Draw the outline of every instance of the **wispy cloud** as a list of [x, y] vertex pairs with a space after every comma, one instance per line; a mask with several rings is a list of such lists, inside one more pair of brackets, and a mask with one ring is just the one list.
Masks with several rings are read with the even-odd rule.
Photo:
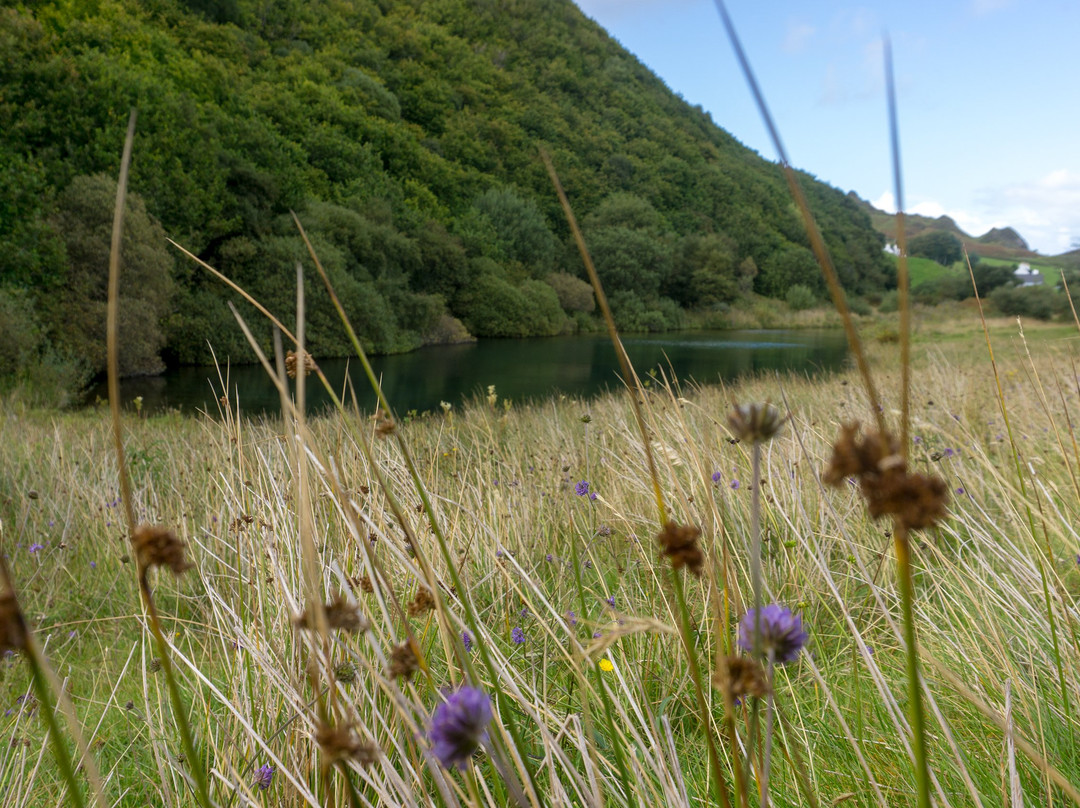
[[975, 14], [981, 16], [1003, 9], [1013, 4], [1013, 0], [971, 0], [970, 5], [971, 11]]
[[805, 22], [789, 20], [787, 26], [782, 46], [783, 51], [790, 54], [798, 53], [804, 50], [816, 32], [815, 26]]

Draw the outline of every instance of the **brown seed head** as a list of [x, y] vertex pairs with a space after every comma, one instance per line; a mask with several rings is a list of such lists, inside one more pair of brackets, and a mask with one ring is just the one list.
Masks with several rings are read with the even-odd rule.
[[328, 765], [341, 761], [354, 761], [365, 767], [369, 766], [377, 759], [378, 751], [375, 745], [360, 738], [351, 723], [336, 727], [321, 722], [315, 733], [315, 739]]
[[[285, 362], [286, 371], [290, 378], [296, 378], [298, 370], [298, 360], [297, 353], [292, 350], [287, 351]], [[305, 352], [303, 356], [303, 368], [305, 376], [309, 375], [316, 369], [316, 365], [311, 355]]]
[[20, 609], [14, 593], [9, 592], [0, 596], [0, 652], [7, 651], [22, 651], [26, 649], [27, 643], [27, 629], [24, 617]]
[[386, 674], [391, 677], [400, 677], [408, 681], [419, 667], [419, 661], [411, 642], [407, 639], [401, 643], [394, 646], [390, 655], [390, 665]]
[[886, 514], [895, 514], [908, 529], [920, 529], [930, 527], [946, 516], [947, 487], [943, 479], [919, 473], [899, 473], [884, 476], [873, 485], [863, 484], [862, 488], [871, 517], [876, 517]]
[[863, 437], [858, 435], [858, 424], [843, 425], [841, 435], [833, 446], [833, 454], [823, 476], [824, 481], [832, 485], [839, 485], [848, 477], [857, 478], [871, 517], [876, 518], [886, 515], [895, 515], [907, 529], [920, 529], [932, 526], [946, 516], [947, 487], [943, 479], [918, 473], [910, 473], [899, 451], [899, 443], [894, 437], [874, 432]]
[[434, 609], [436, 604], [434, 596], [428, 589], [421, 587], [417, 591], [413, 600], [408, 605], [407, 610], [409, 617], [416, 617], [424, 614]]
[[174, 532], [163, 527], [144, 524], [137, 527], [132, 535], [131, 542], [140, 572], [145, 573], [149, 568], [167, 566], [178, 576], [194, 565], [185, 559], [185, 543], [180, 540]]
[[669, 520], [657, 537], [661, 550], [661, 556], [667, 556], [671, 561], [674, 571], [686, 566], [695, 576], [700, 576], [704, 562], [704, 555], [697, 542], [701, 532], [699, 528], [688, 525], [681, 525]]
[[383, 437], [387, 437], [395, 431], [396, 427], [396, 423], [392, 417], [383, 410], [379, 409], [374, 416], [376, 432]]
[[[332, 630], [339, 630], [352, 633], [360, 633], [365, 632], [371, 628], [370, 621], [361, 613], [357, 604], [349, 602], [344, 596], [337, 594], [332, 602], [324, 605], [327, 623], [327, 627]], [[306, 608], [302, 614], [294, 618], [294, 622], [298, 627], [308, 630], [315, 630], [316, 626], [314, 615]]]
[[732, 432], [739, 440], [754, 443], [764, 442], [769, 440], [777, 434], [787, 419], [781, 415], [778, 408], [767, 402], [755, 402], [742, 405], [736, 404], [734, 410], [728, 417], [729, 426]]
[[851, 423], [841, 426], [841, 434], [833, 446], [833, 454], [822, 479], [827, 483], [836, 486], [841, 485], [846, 478], [884, 473], [904, 464], [899, 452], [899, 443], [895, 438], [875, 432], [865, 436], [859, 435], [859, 423]]
[[759, 662], [742, 656], [729, 656], [720, 658], [717, 668], [713, 674], [713, 684], [719, 690], [728, 692], [732, 701], [740, 701], [749, 696], [762, 697], [768, 693], [768, 685], [764, 672]]
[[350, 585], [354, 588], [359, 588], [363, 593], [368, 594], [373, 593], [374, 589], [370, 576], [366, 574], [359, 576], [354, 576], [349, 579]]

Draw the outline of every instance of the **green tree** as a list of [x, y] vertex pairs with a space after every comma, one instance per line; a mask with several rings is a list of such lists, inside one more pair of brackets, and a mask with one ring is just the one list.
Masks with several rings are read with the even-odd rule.
[[[117, 190], [116, 180], [104, 175], [77, 177], [60, 196], [54, 227], [64, 237], [67, 259], [65, 280], [48, 298], [52, 307], [51, 319], [59, 344], [86, 363], [95, 373], [106, 369], [106, 307], [113, 211]], [[161, 226], [148, 212], [139, 194], [127, 194], [122, 241], [119, 309], [120, 371], [123, 375], [154, 373], [163, 368], [159, 354], [164, 344], [162, 321], [169, 312], [174, 262], [167, 248]]]
[[764, 295], [771, 297], [783, 297], [791, 286], [801, 283], [816, 292], [822, 287], [821, 271], [809, 249], [795, 245], [788, 245], [769, 256], [755, 280], [755, 290]]
[[963, 252], [963, 246], [959, 239], [953, 234], [943, 231], [931, 231], [910, 239], [907, 246], [909, 255], [929, 258], [944, 266], [949, 266], [962, 258]]

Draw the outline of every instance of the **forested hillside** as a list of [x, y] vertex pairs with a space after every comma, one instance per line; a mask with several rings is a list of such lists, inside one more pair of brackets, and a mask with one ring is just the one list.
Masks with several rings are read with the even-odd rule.
[[[128, 112], [138, 108], [125, 253], [122, 366], [127, 373], [152, 372], [164, 363], [196, 363], [217, 356], [249, 356], [225, 303], [235, 295], [163, 242], [168, 234], [242, 285], [286, 321], [292, 318], [296, 260], [306, 257], [288, 212], [298, 212], [368, 348], [388, 353], [467, 336], [544, 336], [590, 326], [594, 306], [537, 151], [542, 144], [551, 152], [580, 219], [619, 318], [628, 331], [678, 326], [684, 310], [730, 304], [751, 291], [780, 298], [796, 282], [820, 291], [819, 274], [779, 170], [726, 135], [703, 111], [682, 101], [568, 0], [381, 0], [56, 0], [0, 9], [0, 331], [10, 348], [0, 359], [0, 374], [38, 363], [99, 371], [103, 363], [105, 274], [112, 200]], [[892, 273], [866, 212], [843, 193], [804, 176], [804, 183], [847, 289], [865, 295], [889, 287]], [[313, 275], [309, 277], [309, 338], [315, 355], [345, 355], [349, 348]]]

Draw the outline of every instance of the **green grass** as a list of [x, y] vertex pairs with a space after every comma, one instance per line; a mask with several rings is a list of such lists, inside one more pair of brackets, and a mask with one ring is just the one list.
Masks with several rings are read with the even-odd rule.
[[[186, 540], [197, 569], [180, 579], [157, 573], [156, 590], [216, 800], [225, 805], [240, 783], [239, 804], [298, 805], [345, 799], [341, 777], [324, 777], [311, 733], [316, 719], [307, 665], [324, 657], [290, 623], [304, 598], [299, 515], [311, 515], [323, 598], [347, 590], [375, 624], [369, 635], [329, 637], [327, 664], [353, 663], [356, 679], [332, 684], [335, 714], [352, 717], [384, 755], [371, 770], [352, 767], [351, 781], [376, 805], [449, 804], [441, 786], [472, 802], [462, 777], [442, 774], [425, 758], [424, 725], [442, 687], [460, 679], [444, 645], [464, 627], [458, 592], [438, 611], [407, 620], [430, 665], [408, 685], [385, 677], [385, 655], [407, 623], [385, 600], [390, 589], [405, 604], [418, 589], [418, 569], [376, 478], [382, 473], [443, 586], [449, 573], [394, 443], [376, 438], [365, 461], [372, 421], [337, 415], [311, 422], [311, 498], [299, 499], [282, 421], [130, 416], [124, 420], [140, 518], [172, 526]], [[669, 570], [657, 557], [654, 499], [625, 396], [563, 400], [525, 407], [496, 401], [400, 425], [480, 623], [467, 628], [497, 661], [494, 675], [476, 662], [481, 684], [508, 694], [496, 736], [511, 744], [504, 722], [513, 715], [539, 788], [553, 804], [588, 802], [595, 787], [612, 803], [667, 804], [708, 799], [703, 737], [680, 644]], [[953, 495], [948, 521], [915, 543], [917, 618], [930, 706], [931, 766], [950, 805], [1001, 804], [1004, 736], [945, 676], [949, 671], [1001, 716], [1007, 679], [1011, 681], [1013, 729], [1075, 782], [1080, 772], [1074, 747], [1076, 710], [1064, 717], [1037, 566], [1048, 570], [1070, 701], [1077, 699], [1080, 661], [1075, 649], [1077, 461], [1056, 390], [1069, 397], [1075, 340], [1057, 327], [1027, 327], [1035, 365], [1029, 365], [1012, 321], [995, 321], [992, 332], [1017, 446], [1034, 472], [1021, 496], [996, 403], [994, 382], [972, 311], [959, 306], [950, 314], [917, 322], [912, 458], [915, 469], [944, 476]], [[778, 736], [772, 783], [774, 805], [806, 804], [789, 751], [803, 759], [815, 798], [825, 806], [851, 792], [850, 805], [914, 805], [910, 763], [904, 750], [905, 670], [887, 525], [870, 520], [854, 490], [821, 490], [817, 481], [841, 422], [868, 416], [854, 373], [814, 381], [792, 375], [748, 380], [732, 387], [649, 391], [645, 401], [663, 492], [674, 519], [698, 525], [715, 565], [701, 581], [686, 579], [697, 653], [708, 668], [718, 648], [730, 647], [749, 589], [749, 453], [732, 442], [724, 422], [732, 400], [790, 402], [794, 419], [764, 451], [765, 584], [769, 597], [800, 610], [811, 634], [810, 653], [778, 672], [777, 701], [788, 725]], [[116, 477], [104, 412], [39, 412], [10, 403], [0, 409], [0, 500], [4, 543], [29, 617], [69, 690], [116, 805], [193, 804], [183, 780], [178, 737], [141, 612], [118, 510]], [[29, 688], [26, 667], [16, 656], [0, 663], [0, 694], [13, 712], [4, 719], [11, 743], [0, 745], [0, 802], [54, 805], [62, 791], [38, 721], [17, 698]], [[380, 597], [349, 588], [348, 578], [373, 573], [365, 549], [370, 537], [390, 587]], [[1031, 803], [1061, 799], [1019, 752], [1016, 775]], [[891, 345], [870, 342], [890, 419], [896, 407]], [[251, 787], [253, 769], [274, 758], [281, 764], [269, 791], [261, 795]], [[476, 760], [485, 783], [502, 780], [486, 754]], [[611, 695], [612, 725], [603, 720], [601, 682]], [[630, 782], [619, 776], [614, 750], [623, 749]], [[589, 480], [596, 501], [573, 493], [579, 480]], [[750, 712], [739, 708], [735, 728], [745, 738]], [[709, 710], [723, 714], [719, 692], [710, 690]], [[344, 496], [356, 504], [360, 523], [352, 525]], [[1028, 507], [1036, 514], [1037, 536], [1028, 530]], [[525, 644], [511, 642], [514, 627], [525, 631]], [[1052, 393], [1042, 405], [1037, 383]]]
[[[913, 288], [924, 282], [944, 276], [951, 276], [957, 274], [959, 270], [955, 267], [945, 267], [930, 259], [917, 257], [908, 257], [908, 268], [911, 288]], [[892, 256], [893, 263], [897, 263], [897, 258]]]

